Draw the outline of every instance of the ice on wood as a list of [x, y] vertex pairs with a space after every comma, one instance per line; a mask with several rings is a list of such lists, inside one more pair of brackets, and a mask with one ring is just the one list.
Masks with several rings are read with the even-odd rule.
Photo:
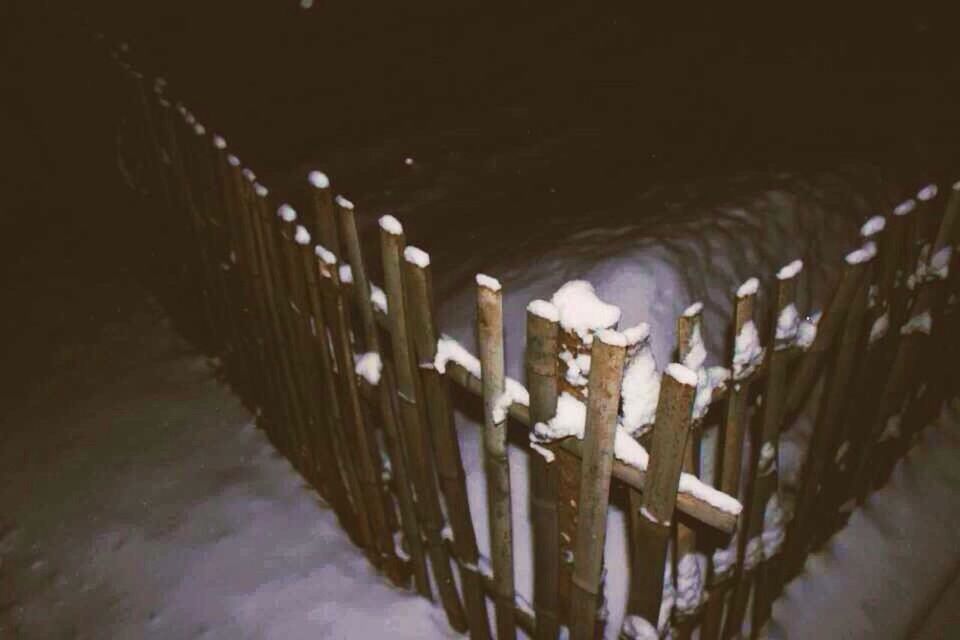
[[329, 188], [330, 184], [328, 176], [324, 173], [320, 171], [315, 170], [309, 172], [307, 178], [310, 184], [317, 189], [324, 189]]
[[865, 238], [869, 238], [879, 233], [884, 230], [886, 224], [886, 220], [884, 216], [876, 215], [868, 219], [862, 226], [860, 232], [861, 236]]
[[337, 195], [335, 199], [336, 204], [343, 209], [352, 210], [355, 208], [354, 204], [349, 200], [341, 195]]
[[737, 290], [736, 295], [737, 299], [746, 297], [750, 295], [754, 295], [758, 292], [759, 286], [759, 280], [755, 277], [751, 277], [742, 283]]
[[403, 234], [403, 225], [393, 216], [388, 214], [380, 217], [379, 221], [379, 225], [381, 229], [390, 234], [399, 236]]
[[778, 280], [784, 280], [796, 277], [803, 267], [803, 262], [799, 258], [784, 266], [778, 271], [776, 276]]
[[384, 314], [388, 314], [388, 304], [386, 294], [381, 288], [370, 282], [370, 300], [374, 308], [378, 311]]
[[694, 612], [703, 603], [704, 587], [707, 570], [706, 564], [707, 560], [703, 554], [697, 553], [686, 553], [678, 560], [677, 567], [675, 606], [676, 610], [684, 615]]
[[427, 268], [430, 264], [430, 257], [426, 252], [416, 246], [408, 245], [404, 250], [404, 257], [406, 261], [422, 269]]
[[566, 283], [554, 294], [551, 301], [558, 311], [560, 325], [566, 330], [576, 333], [584, 343], [591, 344], [593, 337], [593, 332], [603, 328], [609, 328], [615, 326], [620, 318], [620, 308], [606, 303], [597, 298], [593, 285], [583, 280], [575, 280]]
[[778, 316], [775, 335], [775, 339], [776, 343], [775, 348], [779, 349], [791, 346], [798, 333], [799, 327], [799, 316], [796, 307], [793, 303], [790, 303], [782, 308]]
[[527, 305], [527, 310], [531, 313], [541, 318], [550, 322], [559, 322], [559, 313], [556, 307], [548, 301], [538, 299], [531, 302]]
[[928, 201], [934, 198], [938, 193], [938, 189], [937, 185], [931, 183], [920, 189], [916, 195], [916, 199], [923, 201]]
[[916, 207], [916, 201], [911, 198], [901, 203], [894, 208], [893, 214], [897, 216], [901, 216], [906, 215], [912, 212]]
[[800, 323], [797, 334], [796, 343], [797, 347], [805, 350], [810, 348], [813, 344], [817, 335], [819, 323], [822, 316], [822, 311], [817, 311]]
[[337, 259], [335, 255], [328, 249], [322, 245], [315, 245], [315, 252], [316, 256], [320, 258], [324, 263], [331, 266], [337, 263]]
[[367, 352], [355, 357], [355, 373], [360, 376], [370, 384], [374, 386], [378, 385], [381, 377], [383, 365], [379, 353], [375, 352]]
[[658, 630], [649, 622], [641, 616], [635, 615], [626, 615], [621, 628], [621, 635], [631, 640], [659, 640], [660, 634]]
[[295, 233], [294, 239], [297, 244], [304, 245], [308, 245], [311, 240], [310, 234], [305, 227], [301, 225], [297, 225]]
[[901, 335], [910, 335], [916, 333], [921, 333], [930, 334], [932, 326], [932, 318], [929, 311], [925, 311], [912, 317], [902, 326], [900, 331]]
[[760, 343], [758, 331], [753, 320], [747, 320], [742, 326], [735, 339], [733, 362], [733, 380], [742, 380], [751, 375], [762, 362], [764, 355], [764, 349]]
[[280, 218], [286, 222], [290, 223], [294, 222], [297, 218], [297, 213], [290, 205], [286, 204], [281, 204], [277, 210], [277, 214]]
[[848, 254], [845, 258], [846, 264], [854, 265], [861, 264], [869, 261], [875, 257], [877, 253], [877, 247], [874, 241], [868, 241], [860, 248]]
[[475, 277], [476, 284], [493, 292], [497, 292], [501, 291], [501, 284], [497, 279], [484, 274], [477, 274]]
[[775, 490], [770, 497], [765, 507], [761, 539], [764, 557], [769, 560], [775, 556], [781, 549], [785, 538], [786, 517], [780, 501], [779, 493]]

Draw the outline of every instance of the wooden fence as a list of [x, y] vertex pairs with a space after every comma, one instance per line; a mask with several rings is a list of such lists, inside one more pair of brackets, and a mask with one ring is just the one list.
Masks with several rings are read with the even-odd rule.
[[[442, 334], [436, 323], [429, 255], [407, 244], [401, 223], [388, 215], [379, 220], [383, 290], [370, 282], [351, 203], [333, 195], [328, 177], [316, 171], [307, 176], [308, 204], [298, 212], [282, 203], [181, 104], [167, 101], [163, 80], [151, 82], [121, 62], [132, 106], [126, 146], [136, 161], [136, 182], [178, 290], [199, 306], [206, 326], [206, 347], [222, 359], [225, 374], [252, 409], [273, 443], [334, 509], [349, 536], [390, 580], [440, 602], [452, 627], [478, 638], [513, 638], [518, 627], [535, 638], [596, 637], [604, 633], [603, 553], [611, 482], [624, 485], [629, 504], [630, 587], [621, 638], [688, 637], [699, 628], [700, 638], [756, 637], [784, 583], [801, 570], [806, 556], [832, 534], [880, 482], [952, 390], [946, 364], [952, 360], [957, 280], [953, 254], [960, 183], [944, 195], [931, 186], [863, 228], [863, 246], [847, 256], [828, 304], [816, 319], [801, 322], [793, 299], [801, 263], [787, 264], [777, 275], [772, 309], [757, 307], [758, 282], [752, 278], [736, 291], [729, 368], [704, 368], [700, 307], [694, 304], [678, 320], [677, 361], [658, 373], [650, 368], [649, 327], [617, 329], [618, 311], [593, 298], [589, 287], [576, 282], [550, 301], [531, 301], [527, 318], [525, 386], [504, 376], [502, 288], [494, 278], [477, 276], [477, 356]], [[482, 397], [491, 558], [479, 555], [453, 416], [451, 384]], [[529, 432], [535, 583], [532, 605], [516, 595], [507, 428]], [[815, 412], [815, 425], [790, 509], [777, 477], [780, 432], [803, 410]], [[719, 424], [713, 477], [700, 477], [700, 438], [709, 419]], [[770, 336], [757, 336], [762, 315], [770, 317]], [[579, 324], [566, 317], [574, 307], [582, 313]]]

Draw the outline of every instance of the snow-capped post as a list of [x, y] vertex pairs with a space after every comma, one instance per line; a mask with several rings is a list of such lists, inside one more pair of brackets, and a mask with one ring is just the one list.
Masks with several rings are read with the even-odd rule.
[[[263, 284], [264, 314], [270, 320], [272, 329], [267, 336], [271, 341], [273, 351], [283, 368], [277, 390], [277, 402], [285, 408], [286, 415], [279, 432], [283, 434], [283, 441], [280, 446], [285, 455], [290, 457], [295, 447], [295, 425], [302, 421], [302, 408], [290, 392], [293, 387], [293, 370], [286, 347], [285, 328], [275, 300], [279, 297], [275, 273], [270, 264], [271, 254], [267, 245], [265, 214], [267, 196], [253, 193], [252, 186], [240, 176], [240, 182], [247, 208], [245, 212], [248, 217], [254, 240]], [[239, 165], [230, 165], [239, 173]]]
[[[703, 393], [710, 394], [713, 390], [701, 388], [707, 381], [700, 379], [706, 375], [703, 369], [706, 354], [702, 337], [702, 303], [696, 302], [688, 307], [677, 319], [677, 350], [680, 362], [698, 374], [698, 387], [692, 424], [686, 443], [682, 471], [699, 476], [700, 441], [702, 430], [702, 420], [709, 402], [700, 397]], [[687, 584], [683, 585], [689, 597], [677, 598], [674, 609], [678, 630], [677, 635], [682, 638], [689, 637], [702, 599], [702, 592], [705, 569], [705, 558], [697, 552], [696, 530], [679, 521], [675, 530], [675, 553], [678, 570], [674, 574], [680, 587], [680, 568], [688, 569], [683, 577]], [[700, 403], [707, 403], [701, 408]]]
[[740, 632], [757, 568], [764, 558], [762, 542], [764, 508], [777, 489], [777, 460], [786, 386], [786, 375], [791, 353], [795, 346], [799, 325], [799, 315], [795, 306], [797, 279], [803, 268], [801, 260], [794, 260], [780, 269], [776, 275], [777, 283], [775, 303], [771, 320], [767, 374], [763, 400], [763, 419], [751, 435], [751, 448], [747, 468], [745, 495], [748, 499], [747, 509], [742, 518], [737, 547], [737, 572], [725, 622], [724, 637], [732, 637]]
[[[320, 171], [311, 171], [307, 178], [310, 185], [309, 194], [307, 199], [308, 207], [307, 217], [308, 223], [317, 235], [318, 242], [338, 257], [342, 256], [340, 238], [337, 227], [337, 219], [335, 215], [333, 198], [328, 177]], [[352, 209], [352, 204], [342, 198], [344, 203], [349, 204], [348, 208]], [[342, 199], [338, 197], [338, 203]]]
[[[559, 631], [559, 593], [558, 589], [560, 552], [558, 513], [558, 465], [554, 462], [557, 454], [555, 445], [548, 448], [536, 443], [530, 443], [539, 455], [531, 455], [531, 505], [534, 534], [534, 606], [536, 613], [535, 639], [540, 640], [555, 640]], [[556, 414], [558, 392], [559, 316], [556, 307], [546, 301], [538, 300], [528, 304], [526, 327], [526, 374], [530, 397], [530, 420], [531, 424], [546, 423]]]
[[[390, 460], [394, 487], [400, 510], [401, 526], [413, 569], [414, 585], [418, 593], [430, 599], [431, 594], [424, 549], [414, 502], [410, 477], [395, 403], [396, 393], [396, 384], [392, 368], [383, 366], [378, 329], [369, 293], [370, 287], [367, 277], [353, 209], [340, 209], [338, 222], [343, 235], [353, 291], [361, 318], [363, 342], [366, 356], [379, 358], [381, 366], [380, 379], [376, 389], [385, 442]], [[320, 178], [311, 174], [311, 183], [324, 184]], [[337, 273], [346, 273], [342, 265]]]
[[[861, 348], [867, 304], [867, 284], [860, 286], [848, 312], [843, 331], [835, 348], [836, 353], [828, 384], [823, 394], [801, 473], [792, 523], [789, 529], [784, 564], [789, 575], [799, 571], [806, 556], [816, 527], [826, 521], [831, 522], [837, 513], [828, 513], [826, 508], [832, 507], [826, 499], [829, 488], [830, 468], [826, 464], [834, 462], [837, 448], [850, 437], [850, 429], [844, 424], [848, 422], [851, 386], [856, 382], [854, 375]], [[855, 252], [848, 255], [845, 270], [867, 270], [871, 260]]]
[[507, 448], [507, 410], [510, 400], [505, 384], [502, 303], [501, 283], [485, 275], [477, 275], [477, 331], [483, 386], [484, 423], [483, 438], [485, 467], [490, 518], [490, 542], [495, 594], [497, 640], [514, 638], [516, 634], [514, 615], [514, 580], [513, 541], [510, 478]]
[[397, 382], [397, 399], [399, 403], [410, 473], [414, 483], [419, 520], [426, 536], [432, 569], [442, 604], [451, 626], [461, 632], [468, 627], [455, 585], [450, 565], [450, 558], [442, 536], [443, 520], [427, 429], [428, 422], [419, 379], [416, 374], [417, 366], [410, 329], [401, 261], [405, 239], [402, 225], [393, 216], [385, 215], [379, 219], [381, 247], [393, 359]]
[[[278, 261], [277, 266], [282, 284], [281, 312], [287, 314], [288, 320], [291, 355], [294, 363], [297, 381], [295, 392], [299, 393], [304, 409], [304, 420], [300, 425], [298, 458], [301, 465], [301, 471], [308, 479], [316, 476], [315, 465], [317, 461], [310, 433], [322, 410], [313, 391], [319, 386], [316, 381], [316, 371], [307, 356], [311, 342], [309, 319], [306, 313], [306, 276], [297, 252], [297, 244], [294, 238], [297, 226], [297, 218], [291, 209], [280, 208], [274, 219], [274, 225], [268, 225], [274, 232], [274, 247]], [[372, 548], [373, 537], [366, 537], [366, 548]]]
[[304, 347], [307, 366], [316, 372], [315, 399], [320, 401], [314, 404], [315, 422], [310, 434], [316, 444], [315, 449], [319, 466], [319, 475], [323, 484], [323, 494], [329, 501], [342, 521], [346, 521], [348, 530], [355, 533], [360, 526], [360, 519], [365, 517], [361, 511], [355, 514], [349, 500], [349, 494], [359, 495], [360, 487], [351, 459], [346, 454], [347, 450], [342, 432], [341, 409], [335, 385], [329, 341], [318, 337], [326, 335], [326, 325], [319, 293], [317, 259], [309, 238], [298, 232], [296, 236], [305, 283], [304, 289], [303, 312], [309, 317], [311, 329], [306, 337], [307, 343]]
[[841, 272], [840, 280], [829, 303], [825, 308], [819, 321], [817, 333], [813, 342], [797, 366], [787, 394], [785, 416], [795, 415], [817, 383], [823, 365], [842, 327], [851, 303], [861, 283], [862, 271], [845, 270]]
[[[749, 278], [738, 289], [735, 296], [735, 306], [733, 327], [734, 347], [731, 361], [732, 381], [728, 396], [722, 435], [719, 440], [716, 453], [717, 485], [719, 490], [730, 495], [739, 495], [743, 444], [748, 415], [747, 406], [751, 382], [764, 357], [764, 353], [754, 319], [754, 310], [759, 281], [755, 278]], [[715, 551], [711, 559], [710, 581], [701, 637], [712, 640], [720, 636], [723, 615], [735, 567], [737, 540], [735, 536], [726, 547]]]
[[[582, 279], [564, 283], [552, 296], [551, 301], [557, 311], [561, 332], [559, 336], [559, 389], [561, 396], [577, 401], [585, 407], [590, 361], [590, 346], [595, 335], [603, 330], [616, 328], [621, 316], [620, 309], [601, 300], [590, 283]], [[557, 496], [560, 562], [558, 586], [559, 598], [559, 610], [562, 616], [571, 610], [572, 573], [575, 556], [581, 473], [581, 460], [580, 440], [567, 439], [577, 450], [576, 456], [564, 447], [555, 447], [558, 482]]]
[[[752, 628], [760, 629], [769, 617], [771, 604], [779, 587], [778, 583], [780, 560], [779, 553], [783, 544], [785, 531], [779, 493], [778, 476], [779, 436], [785, 422], [785, 410], [789, 361], [797, 346], [800, 325], [795, 306], [797, 282], [803, 263], [796, 261], [778, 271], [777, 280], [775, 331], [771, 341], [773, 347], [769, 355], [766, 382], [763, 396], [761, 432], [753, 448], [759, 455], [751, 452], [751, 464], [753, 485], [745, 546], [746, 555], [738, 595], [745, 592], [748, 599], [751, 580], [750, 564], [754, 565], [753, 578], [755, 582]], [[865, 286], [861, 283], [858, 290], [865, 292]], [[863, 276], [854, 278], [862, 283]]]
[[437, 331], [433, 313], [434, 305], [429, 255], [415, 247], [407, 246], [404, 251], [404, 274], [413, 336], [423, 388], [440, 484], [446, 503], [453, 536], [452, 546], [460, 566], [461, 583], [470, 637], [482, 639], [491, 637], [482, 577], [478, 564], [479, 557], [474, 526], [470, 514], [467, 490], [459, 443], [453, 419], [453, 407], [449, 396], [448, 381], [439, 373], [434, 365], [437, 354]]
[[579, 501], [580, 505], [571, 598], [571, 638], [587, 640], [602, 632], [603, 620], [597, 621], [597, 612], [602, 600], [601, 577], [614, 446], [627, 341], [623, 334], [612, 330], [606, 330], [595, 336], [591, 351], [591, 367], [589, 379]]
[[661, 607], [669, 558], [667, 552], [687, 438], [692, 424], [692, 413], [698, 383], [696, 373], [678, 363], [667, 365], [661, 384], [655, 424], [652, 433], [650, 459], [640, 509], [631, 508], [630, 520], [633, 531], [630, 592], [621, 637], [638, 638], [637, 630], [650, 627], [658, 628], [669, 623], [670, 609], [665, 606], [661, 616]]
[[[368, 515], [374, 543], [372, 547], [378, 555], [374, 565], [384, 567], [391, 575], [399, 576], [392, 532], [389, 528], [381, 479], [381, 457], [372, 426], [365, 418], [356, 377], [353, 373], [355, 365], [352, 348], [346, 302], [340, 284], [338, 262], [335, 255], [320, 245], [315, 248], [318, 260], [321, 296], [324, 300], [324, 310], [333, 343], [335, 359], [339, 371], [344, 373], [338, 377], [340, 384], [341, 418], [347, 418], [347, 432], [352, 435], [351, 449], [355, 452], [363, 493], [364, 509]], [[297, 240], [305, 249], [309, 248], [310, 236], [304, 227], [297, 227]]]

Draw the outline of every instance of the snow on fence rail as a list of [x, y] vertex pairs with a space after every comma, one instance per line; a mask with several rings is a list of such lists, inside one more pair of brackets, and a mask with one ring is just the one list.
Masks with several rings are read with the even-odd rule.
[[[333, 195], [327, 175], [311, 171], [305, 211], [281, 203], [183, 104], [170, 102], [159, 77], [148, 91], [145, 77], [123, 66], [137, 116], [129, 149], [141, 162], [137, 186], [159, 213], [155, 237], [191, 248], [176, 285], [195, 294], [207, 328], [207, 349], [222, 356], [227, 374], [276, 445], [333, 507], [351, 538], [392, 581], [439, 600], [452, 627], [480, 638], [492, 636], [486, 600], [494, 602], [496, 638], [515, 637], [517, 625], [535, 638], [592, 637], [611, 631], [604, 615], [604, 564], [625, 560], [602, 557], [611, 481], [624, 485], [628, 501], [631, 583], [621, 638], [677, 637], [730, 638], [747, 629], [756, 637], [785, 581], [799, 571], [808, 552], [832, 533], [885, 475], [948, 393], [937, 368], [953, 356], [951, 318], [957, 302], [956, 219], [960, 210], [960, 182], [939, 198], [935, 184], [862, 228], [863, 244], [845, 257], [830, 304], [801, 322], [794, 294], [803, 263], [790, 262], [777, 273], [770, 336], [759, 336], [758, 279], [750, 278], [736, 291], [729, 367], [705, 367], [699, 304], [678, 317], [677, 361], [658, 371], [648, 344], [652, 327], [619, 328], [620, 310], [599, 300], [588, 282], [569, 282], [549, 301], [531, 301], [527, 313], [526, 386], [504, 376], [502, 285], [489, 276], [477, 275], [478, 357], [436, 327], [429, 254], [407, 244], [402, 223], [389, 215], [379, 219], [384, 289], [369, 281], [351, 202]], [[450, 382], [483, 399], [483, 432], [493, 557], [479, 555], [453, 416]], [[529, 432], [535, 580], [532, 606], [515, 591], [507, 425]], [[796, 487], [788, 492], [778, 472], [780, 434], [802, 410], [817, 416]], [[719, 425], [712, 476], [700, 467], [701, 439], [709, 423]]]

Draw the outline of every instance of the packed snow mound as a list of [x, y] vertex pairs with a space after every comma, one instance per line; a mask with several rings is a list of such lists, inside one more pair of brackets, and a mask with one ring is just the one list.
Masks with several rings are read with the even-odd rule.
[[[708, 365], [728, 364], [732, 353], [732, 336], [728, 335], [736, 291], [750, 277], [759, 277], [758, 310], [764, 310], [773, 292], [775, 273], [796, 259], [802, 260], [796, 306], [802, 317], [822, 307], [847, 254], [858, 247], [858, 230], [873, 212], [869, 199], [847, 182], [844, 189], [826, 176], [809, 181], [797, 177], [767, 176], [766, 187], [762, 176], [745, 179], [739, 197], [704, 205], [707, 195], [694, 188], [682, 195], [653, 193], [630, 211], [590, 215], [589, 225], [554, 223], [537, 239], [538, 251], [524, 251], [530, 240], [502, 233], [496, 246], [471, 245], [471, 260], [502, 283], [508, 375], [522, 377], [522, 351], [526, 305], [536, 299], [548, 299], [570, 280], [589, 281], [600, 300], [620, 308], [620, 328], [649, 323], [653, 353], [661, 368], [674, 357], [676, 319], [694, 302], [703, 302], [703, 336]], [[438, 312], [441, 329], [466, 345], [474, 345], [475, 292], [461, 272], [444, 272], [444, 260], [434, 251], [435, 277], [441, 294]], [[762, 312], [757, 319], [761, 340], [766, 344], [771, 319]], [[415, 216], [409, 225], [412, 238], [417, 236]]]

